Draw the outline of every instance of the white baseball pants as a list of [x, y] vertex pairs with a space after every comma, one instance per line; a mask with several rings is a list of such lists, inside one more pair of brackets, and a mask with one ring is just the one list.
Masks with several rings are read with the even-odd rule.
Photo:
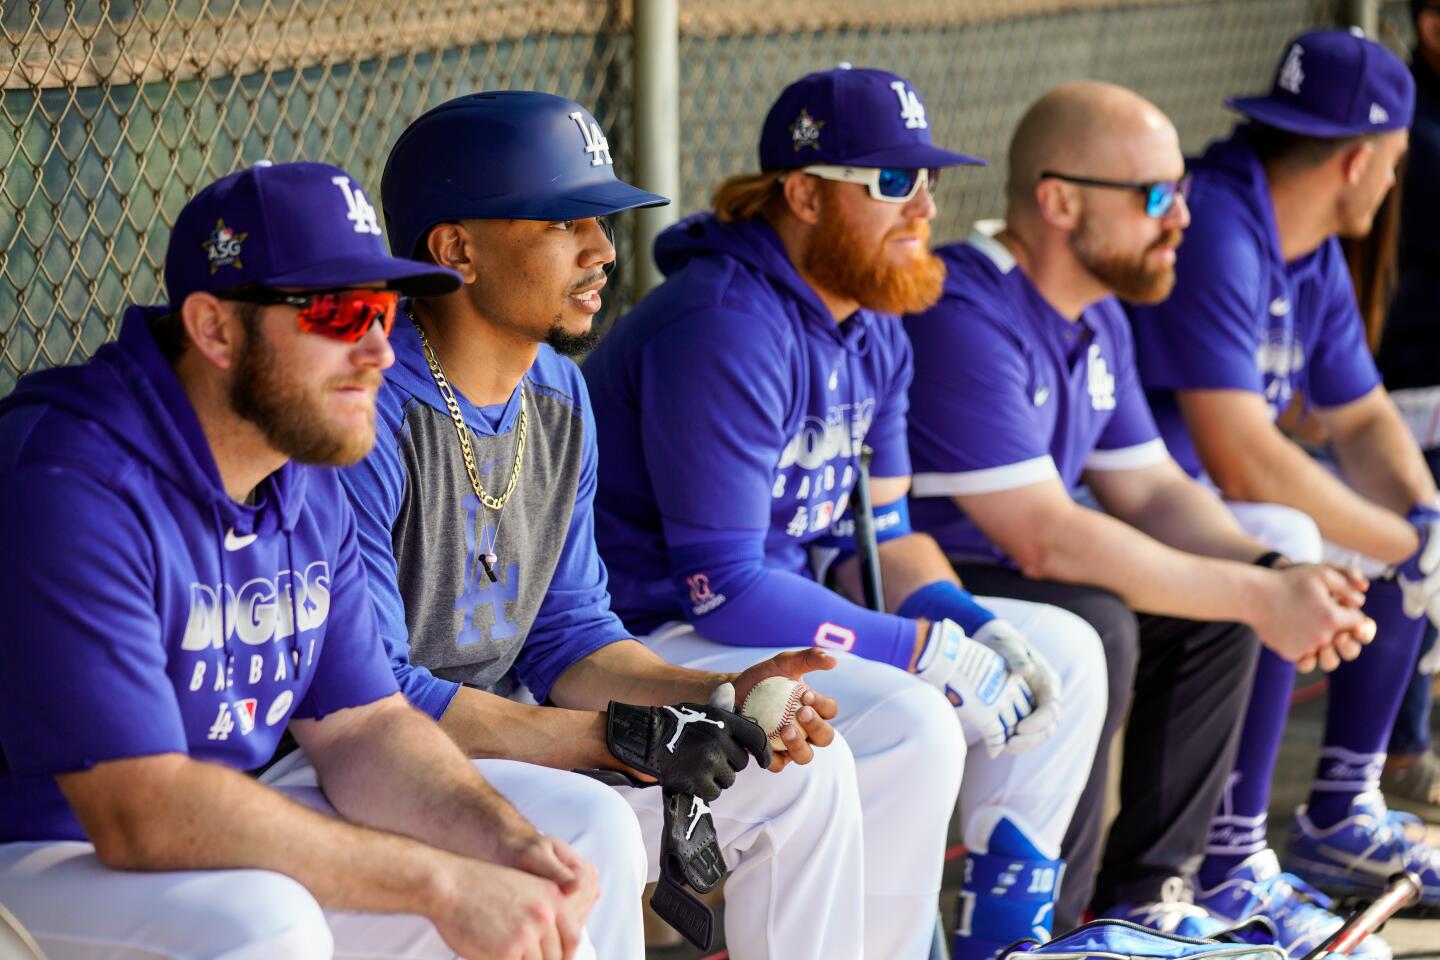
[[[850, 907], [862, 895], [864, 870], [860, 829], [860, 800], [851, 753], [842, 737], [817, 753], [814, 762], [773, 774], [751, 764], [710, 808], [729, 873], [725, 888], [725, 942], [733, 960], [837, 960], [860, 957], [862, 918]], [[563, 838], [599, 867], [603, 893], [586, 926], [598, 956], [607, 960], [644, 960], [641, 887], [659, 878], [659, 849], [663, 822], [662, 795], [659, 789], [610, 788], [583, 776], [512, 761], [484, 760], [475, 763], [484, 775], [544, 832]], [[288, 787], [314, 785], [314, 771], [297, 752], [267, 772], [266, 780]]]
[[[989, 837], [974, 834], [1001, 807], [1036, 833], [1032, 839], [1057, 851], [1088, 775], [1108, 701], [1104, 654], [1098, 635], [1083, 619], [1056, 607], [1008, 599], [980, 597], [979, 601], [1022, 631], [1060, 673], [1064, 689], [1062, 718], [1055, 736], [1033, 752], [990, 759], [982, 748], [970, 750], [954, 709], [938, 690], [897, 668], [841, 653], [836, 669], [807, 675], [807, 683], [838, 701], [841, 713], [834, 723], [853, 751], [863, 822], [865, 872], [862, 893], [845, 900], [812, 901], [816, 931], [846, 916], [853, 922], [863, 913], [863, 957], [899, 960], [928, 957], [933, 934], [948, 826], [959, 794], [966, 844], [979, 844]], [[736, 671], [788, 648], [737, 647], [708, 640], [687, 625], [677, 623], [642, 640], [670, 663], [703, 670]], [[736, 886], [726, 887], [727, 917]], [[853, 950], [828, 956], [854, 956]]]

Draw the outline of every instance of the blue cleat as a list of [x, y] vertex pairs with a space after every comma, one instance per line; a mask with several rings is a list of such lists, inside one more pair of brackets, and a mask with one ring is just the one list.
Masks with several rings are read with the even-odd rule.
[[1359, 794], [1351, 804], [1350, 816], [1329, 828], [1318, 828], [1309, 819], [1303, 806], [1297, 812], [1286, 857], [1286, 867], [1316, 886], [1338, 896], [1368, 896], [1382, 891], [1391, 875], [1407, 869], [1420, 877], [1423, 886], [1422, 907], [1440, 909], [1440, 850], [1408, 835], [1412, 817], [1388, 812], [1379, 791]]
[[[1275, 853], [1268, 848], [1250, 856], [1228, 874], [1225, 880], [1210, 889], [1196, 892], [1197, 903], [1228, 924], [1235, 925], [1257, 916], [1268, 918], [1275, 930], [1277, 943], [1292, 958], [1299, 960], [1342, 926], [1343, 919], [1331, 911], [1332, 902], [1328, 897], [1292, 874], [1282, 873]], [[1349, 955], [1357, 960], [1392, 960], [1393, 954], [1389, 946], [1377, 935], [1369, 935]]]
[[1228, 930], [1229, 925], [1192, 901], [1191, 892], [1182, 877], [1173, 877], [1165, 881], [1158, 901], [1141, 904], [1119, 904], [1105, 911], [1102, 917], [1123, 920], [1162, 933], [1195, 939], [1211, 938]]

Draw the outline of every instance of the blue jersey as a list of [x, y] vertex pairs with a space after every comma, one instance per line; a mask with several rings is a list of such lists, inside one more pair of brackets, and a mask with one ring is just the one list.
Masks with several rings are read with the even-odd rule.
[[[484, 489], [496, 497], [506, 492], [518, 453], [518, 427], [523, 402], [528, 434], [514, 491], [500, 512], [483, 507], [472, 488], [453, 421], [431, 375], [415, 327], [402, 316], [391, 333], [396, 359], [377, 400], [377, 443], [369, 457], [341, 474], [358, 518], [359, 539], [386, 648], [403, 691], [415, 706], [439, 718], [462, 684], [504, 696], [522, 684], [543, 703], [555, 678], [581, 658], [630, 634], [610, 609], [605, 573], [594, 542], [595, 432], [584, 384], [576, 365], [545, 345], [506, 403], [478, 408], [455, 390]], [[494, 550], [496, 581], [485, 573], [480, 554]]]
[[290, 717], [314, 718], [391, 695], [398, 689], [384, 656], [358, 553], [353, 515], [332, 469], [287, 464], [260, 484], [256, 506], [239, 505], [228, 497], [189, 399], [150, 335], [146, 310], [128, 311], [118, 342], [101, 348], [88, 364], [29, 375], [0, 406], [0, 592], [6, 611], [0, 635], [0, 841], [85, 838], [53, 777], [111, 760], [176, 752], [241, 769], [255, 768], [270, 759]]
[[635, 628], [652, 628], [666, 621], [688, 619], [710, 639], [733, 644], [826, 646], [854, 650], [874, 659], [908, 662], [914, 646], [914, 621], [864, 610], [830, 592], [812, 578], [809, 553], [847, 506], [862, 442], [875, 449], [871, 472], [878, 477], [909, 476], [904, 427], [912, 357], [898, 319], [862, 310], [839, 324], [791, 264], [778, 236], [763, 222], [722, 224], [711, 214], [698, 214], [667, 230], [656, 243], [656, 260], [668, 278], [617, 325], [583, 365], [595, 407], [601, 449], [596, 534], [610, 572], [615, 608]]
[[1086, 470], [1131, 469], [1164, 461], [1168, 457], [1139, 386], [1128, 324], [1114, 297], [1090, 305], [1074, 323], [1059, 314], [1042, 296], [1003, 245], [978, 227], [967, 242], [939, 250], [948, 270], [944, 295], [936, 307], [904, 320], [915, 351], [915, 378], [911, 389], [910, 448], [915, 467], [912, 519], [915, 528], [932, 534], [951, 557], [1004, 561], [1005, 557], [952, 501], [953, 496], [1004, 491], [1055, 478], [1072, 489]]
[[1282, 252], [1265, 172], [1248, 141], [1243, 125], [1230, 139], [1215, 143], [1188, 167], [1194, 176], [1190, 199], [1193, 220], [1178, 251], [1176, 288], [1163, 304], [1130, 308], [1141, 376], [1162, 434], [1177, 460], [1194, 476], [1204, 472], [1175, 399], [1177, 390], [1244, 390], [1264, 395], [1273, 419], [1298, 395], [1317, 407], [1339, 406], [1362, 397], [1381, 382], [1367, 346], [1348, 269], [1337, 238], [1331, 236], [1314, 251], [1287, 263]]

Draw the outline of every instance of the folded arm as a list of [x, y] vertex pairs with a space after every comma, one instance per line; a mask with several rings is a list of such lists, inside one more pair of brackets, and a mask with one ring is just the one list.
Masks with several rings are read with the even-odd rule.
[[[1399, 511], [1368, 499], [1326, 470], [1271, 422], [1264, 396], [1247, 390], [1184, 390], [1177, 395], [1193, 441], [1207, 471], [1226, 497], [1238, 501], [1277, 503], [1294, 507], [1314, 518], [1325, 539], [1389, 563], [1399, 563], [1415, 551], [1419, 539], [1403, 515], [1413, 503]], [[1350, 428], [1337, 448], [1347, 475], [1353, 468], [1371, 489], [1393, 488], [1393, 484], [1378, 482], [1374, 474], [1392, 472], [1391, 462], [1379, 460], [1386, 453], [1374, 449], [1372, 441], [1358, 439], [1350, 421], [1360, 413], [1342, 407], [1331, 411], [1327, 419]], [[1377, 460], [1363, 466], [1359, 461], [1362, 454]], [[1371, 400], [1363, 399], [1355, 403], [1371, 406]]]

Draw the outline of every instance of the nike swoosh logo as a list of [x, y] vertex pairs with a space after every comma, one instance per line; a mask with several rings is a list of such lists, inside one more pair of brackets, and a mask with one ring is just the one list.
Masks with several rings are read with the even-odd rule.
[[229, 552], [234, 552], [243, 549], [258, 539], [258, 534], [252, 534], [241, 536], [237, 536], [233, 529], [228, 530], [224, 538], [224, 549]]
[[1287, 298], [1277, 298], [1272, 300], [1269, 307], [1270, 311], [1273, 316], [1284, 316], [1290, 312], [1290, 304]]
[[1348, 869], [1376, 876], [1382, 878], [1387, 878], [1393, 874], [1407, 869], [1406, 861], [1402, 857], [1394, 856], [1384, 861], [1356, 858], [1353, 854], [1323, 845], [1319, 845], [1318, 850]]

